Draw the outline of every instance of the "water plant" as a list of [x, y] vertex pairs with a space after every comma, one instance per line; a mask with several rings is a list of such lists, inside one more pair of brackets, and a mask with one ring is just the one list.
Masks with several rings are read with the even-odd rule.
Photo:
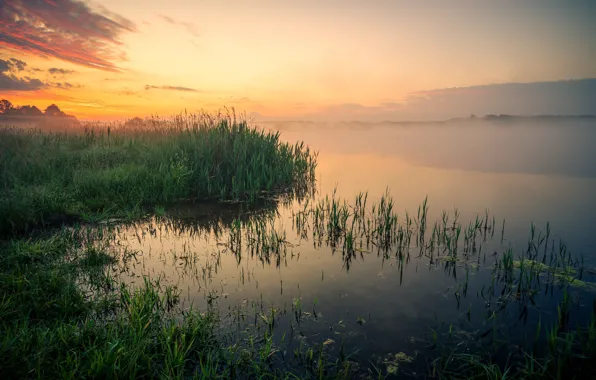
[[151, 118], [133, 127], [127, 124], [108, 125], [84, 124], [59, 132], [10, 128], [0, 128], [0, 234], [24, 231], [36, 226], [83, 220], [89, 221], [141, 216], [145, 206], [164, 205], [183, 199], [206, 199], [252, 201], [281, 192], [303, 194], [313, 187], [317, 155], [301, 142], [293, 145], [281, 141], [279, 133], [268, 132], [249, 125], [245, 119], [236, 117], [235, 113], [215, 114], [184, 114], [168, 119]]

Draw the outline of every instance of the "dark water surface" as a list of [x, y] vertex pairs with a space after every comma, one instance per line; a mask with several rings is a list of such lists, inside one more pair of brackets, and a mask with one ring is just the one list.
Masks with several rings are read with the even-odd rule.
[[[333, 193], [353, 206], [358, 192], [368, 192], [368, 207], [389, 190], [401, 225], [406, 226], [406, 213], [415, 219], [420, 205], [428, 197], [427, 245], [435, 222], [440, 222], [443, 210], [450, 214], [449, 224], [457, 211], [463, 230], [478, 217], [488, 228], [481, 228], [474, 240], [478, 243], [474, 252], [459, 255], [456, 263], [449, 261], [439, 248], [436, 256], [412, 240], [407, 253], [363, 243], [347, 254], [343, 246], [334, 247], [332, 239], [315, 237], [312, 224], [299, 229], [294, 224], [296, 213], [304, 209], [304, 201], [271, 203], [249, 210], [241, 205], [181, 205], [168, 211], [169, 218], [155, 218], [135, 225], [119, 227], [118, 245], [139, 253], [128, 259], [122, 276], [129, 281], [139, 281], [141, 275], [161, 276], [162, 282], [178, 286], [183, 302], [203, 309], [211, 306], [218, 310], [224, 321], [222, 334], [244, 337], [271, 329], [281, 357], [298, 347], [322, 347], [332, 355], [348, 354], [364, 368], [375, 365], [385, 374], [394, 371], [392, 359], [396, 353], [403, 353], [399, 371], [401, 375], [421, 376], [432, 360], [433, 330], [440, 339], [459, 341], [458, 349], [474, 351], [497, 340], [506, 342], [503, 349], [528, 341], [539, 319], [543, 325], [556, 322], [556, 305], [564, 298], [560, 287], [546, 288], [528, 300], [522, 290], [504, 293], [493, 270], [507, 248], [512, 248], [517, 262], [527, 252], [532, 222], [544, 237], [547, 221], [550, 225], [549, 246], [539, 245], [540, 254], [570, 252], [573, 258], [584, 257], [582, 280], [569, 287], [575, 307], [573, 322], [588, 319], [596, 287], [592, 284], [596, 262], [596, 126], [594, 122], [536, 123], [499, 123], [473, 122], [423, 125], [274, 123], [265, 126], [282, 132], [282, 139], [293, 142], [301, 140], [318, 152], [317, 193], [306, 207]], [[283, 242], [278, 251], [267, 256], [251, 250], [245, 223], [273, 217], [273, 229]], [[232, 243], [230, 228], [238, 217], [244, 234], [239, 250]], [[457, 250], [464, 249], [464, 230]], [[403, 363], [405, 355], [412, 358], [412, 363]], [[566, 250], [558, 243], [561, 238], [566, 244]]]

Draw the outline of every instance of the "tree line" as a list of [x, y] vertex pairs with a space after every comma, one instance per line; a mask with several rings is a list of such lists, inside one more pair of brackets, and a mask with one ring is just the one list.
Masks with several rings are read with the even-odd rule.
[[55, 117], [74, 118], [74, 116], [68, 115], [62, 111], [60, 109], [57, 105], [53, 104], [49, 106], [42, 112], [38, 107], [29, 105], [17, 106], [13, 105], [9, 100], [3, 99], [0, 102], [0, 115], [9, 116], [34, 116], [39, 117], [43, 116], [50, 117]]

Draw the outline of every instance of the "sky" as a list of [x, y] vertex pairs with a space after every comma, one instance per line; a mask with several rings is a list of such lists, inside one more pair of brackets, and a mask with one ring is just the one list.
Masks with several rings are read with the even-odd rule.
[[596, 96], [596, 1], [527, 0], [523, 1], [426, 1], [402, 0], [383, 1], [181, 0], [0, 0], [0, 96], [18, 105], [34, 104], [41, 108], [56, 102], [64, 111], [84, 119], [113, 119], [152, 115], [166, 116], [184, 111], [213, 111], [227, 106], [262, 119], [385, 120], [410, 120], [439, 119], [488, 113], [541, 114], [594, 114], [596, 110], [589, 100]]

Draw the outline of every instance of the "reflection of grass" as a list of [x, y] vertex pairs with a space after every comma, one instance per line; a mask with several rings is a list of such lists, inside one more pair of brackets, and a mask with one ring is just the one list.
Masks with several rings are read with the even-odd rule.
[[164, 205], [176, 200], [209, 198], [241, 200], [254, 200], [272, 193], [306, 188], [314, 181], [315, 156], [302, 143], [293, 146], [279, 141], [279, 134], [265, 133], [232, 116], [187, 115], [170, 120], [148, 120], [141, 126], [79, 127], [71, 133], [48, 133], [37, 131], [0, 128], [0, 179], [2, 196], [0, 200], [0, 234], [16, 230], [24, 230], [33, 225], [53, 223], [75, 219], [94, 219], [112, 216], [135, 216], [144, 205]]
[[295, 375], [273, 365], [279, 359], [280, 353], [271, 336], [280, 311], [272, 309], [260, 315], [267, 328], [262, 335], [249, 335], [248, 342], [236, 341], [229, 345], [217, 337], [218, 317], [212, 310], [202, 313], [195, 309], [183, 310], [178, 306], [180, 290], [145, 277], [141, 285], [134, 288], [118, 283], [114, 273], [106, 265], [114, 263], [114, 254], [107, 250], [113, 235], [109, 230], [73, 228], [59, 232], [51, 237], [5, 243], [0, 249], [0, 372], [4, 378], [28, 378], [34, 373], [39, 378], [210, 378], [232, 378], [238, 376], [249, 378], [310, 378], [312, 374], [319, 378], [331, 373], [338, 378], [347, 378], [350, 372], [349, 363], [334, 362], [323, 348], [332, 345], [329, 341], [320, 348], [306, 347], [296, 352], [296, 357], [304, 367], [294, 368]]
[[88, 267], [102, 267], [109, 264], [113, 264], [117, 262], [114, 256], [110, 255], [106, 252], [94, 246], [88, 246], [85, 251], [85, 256], [80, 261], [80, 265]]
[[[439, 346], [445, 349], [438, 359], [432, 362], [431, 371], [440, 378], [498, 379], [510, 377], [525, 379], [544, 378], [564, 378], [589, 374], [588, 378], [596, 378], [592, 364], [584, 359], [596, 354], [596, 326], [594, 321], [582, 323], [575, 332], [570, 324], [572, 310], [578, 310], [573, 318], [582, 320], [590, 311], [581, 308], [581, 302], [573, 300], [569, 295], [570, 289], [596, 290], [596, 284], [584, 278], [585, 269], [583, 259], [572, 256], [563, 242], [551, 239], [550, 223], [546, 225], [546, 232], [539, 231], [532, 225], [526, 249], [518, 252], [511, 247], [500, 247], [487, 253], [488, 242], [494, 235], [497, 221], [487, 213], [479, 215], [466, 226], [460, 222], [457, 209], [452, 216], [445, 211], [429, 232], [427, 218], [428, 202], [424, 200], [415, 217], [410, 217], [407, 212], [403, 218], [398, 218], [391, 195], [387, 192], [375, 203], [366, 208], [367, 193], [360, 193], [353, 202], [337, 198], [334, 194], [310, 203], [294, 213], [293, 226], [300, 238], [306, 240], [312, 238], [316, 245], [325, 244], [333, 250], [341, 248], [345, 269], [350, 271], [350, 264], [362, 251], [375, 252], [384, 259], [396, 259], [401, 273], [413, 253], [418, 258], [426, 258], [431, 266], [440, 266], [458, 282], [453, 297], [458, 307], [467, 294], [471, 271], [489, 269], [489, 279], [476, 294], [488, 311], [484, 324], [494, 324], [499, 314], [507, 314], [512, 309], [519, 309], [521, 319], [527, 318], [528, 310], [542, 300], [538, 300], [541, 294], [564, 297], [555, 310], [545, 305], [543, 313], [557, 315], [556, 325], [547, 331], [539, 329], [534, 341], [528, 341], [521, 349], [520, 355], [529, 359], [522, 364], [494, 363], [494, 358], [499, 356], [500, 340], [508, 341], [513, 337], [501, 333], [496, 325], [480, 337], [477, 346], [463, 352], [450, 352], [462, 345], [461, 341], [451, 342], [453, 326], [445, 337], [433, 336], [433, 346]], [[549, 351], [533, 352], [532, 345], [548, 346]], [[398, 372], [398, 366], [386, 363], [388, 373]], [[470, 322], [472, 310], [470, 305], [465, 316]], [[504, 240], [505, 221], [501, 228], [501, 244]], [[492, 339], [493, 345], [482, 342], [483, 338]], [[465, 276], [457, 278], [457, 272], [462, 270]], [[489, 348], [486, 356], [478, 353]], [[356, 321], [362, 325], [364, 320], [360, 318]]]
[[[75, 283], [81, 274], [104, 270], [100, 264], [108, 262], [109, 254], [97, 247], [87, 249], [82, 258], [69, 261], [61, 260], [67, 252], [73, 258], [75, 244], [64, 235], [49, 239], [14, 243], [2, 249], [0, 257], [0, 287], [3, 297], [0, 303], [0, 313], [3, 322], [0, 328], [0, 371], [4, 378], [29, 378], [33, 372], [39, 378], [107, 378], [116, 375], [123, 378], [153, 377], [164, 376], [169, 378], [178, 377], [189, 370], [191, 363], [204, 362], [207, 367], [214, 366], [215, 343], [212, 332], [215, 321], [209, 316], [192, 312], [187, 314], [183, 322], [179, 324], [169, 310], [176, 301], [172, 289], [162, 289], [159, 284], [146, 281], [144, 287], [133, 292], [126, 287], [91, 301]], [[87, 283], [90, 288], [101, 284]]]

